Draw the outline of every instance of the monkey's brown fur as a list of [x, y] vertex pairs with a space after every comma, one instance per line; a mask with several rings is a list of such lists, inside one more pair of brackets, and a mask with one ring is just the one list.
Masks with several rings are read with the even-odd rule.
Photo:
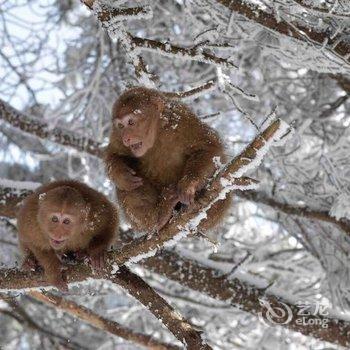
[[[50, 183], [42, 186], [26, 198], [17, 215], [20, 247], [24, 255], [24, 261], [35, 258], [39, 264], [44, 268], [46, 277], [49, 283], [63, 289], [68, 288], [62, 277], [60, 260], [57, 255], [69, 252], [85, 252], [92, 258], [101, 259], [111, 242], [116, 238], [118, 225], [118, 217], [116, 209], [105, 196], [82, 183], [70, 180], [64, 180]], [[58, 210], [63, 213], [70, 213], [77, 223], [62, 247], [54, 250], [50, 244], [48, 215], [53, 211]]]
[[[105, 158], [107, 172], [112, 181], [116, 184], [118, 197], [127, 218], [135, 229], [141, 231], [150, 231], [154, 229], [160, 229], [168, 220], [177, 202], [191, 204], [195, 195], [206, 185], [216, 169], [212, 157], [220, 157], [221, 163], [226, 162], [222, 143], [216, 132], [207, 125], [199, 120], [195, 114], [184, 104], [167, 99], [160, 93], [155, 90], [138, 87], [129, 90], [123, 93], [113, 106], [112, 117], [113, 125]], [[207, 219], [201, 223], [199, 229], [206, 230], [215, 226], [223, 217], [230, 204], [230, 198], [218, 202], [209, 210]], [[153, 145], [146, 153], [139, 157], [135, 156], [130, 148], [124, 144], [132, 144], [146, 138], [152, 141], [153, 136]], [[132, 119], [132, 126], [119, 124], [123, 117], [131, 114], [137, 117]], [[130, 173], [130, 168], [137, 173]], [[139, 176], [143, 180], [137, 180]]]

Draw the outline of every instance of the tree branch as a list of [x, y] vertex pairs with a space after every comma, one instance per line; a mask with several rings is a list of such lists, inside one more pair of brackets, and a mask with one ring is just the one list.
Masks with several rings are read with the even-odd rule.
[[341, 230], [342, 230], [350, 236], [350, 224], [349, 220], [344, 219], [338, 220], [334, 217], [330, 216], [329, 211], [321, 211], [313, 210], [307, 207], [298, 207], [290, 205], [286, 203], [279, 202], [273, 198], [267, 196], [266, 194], [257, 192], [250, 191], [238, 192], [237, 195], [248, 200], [258, 203], [262, 203], [287, 214], [299, 216], [307, 218], [314, 220], [318, 220], [334, 224]]
[[37, 118], [30, 117], [12, 107], [4, 101], [0, 99], [0, 118], [12, 126], [41, 139], [51, 141], [61, 145], [71, 147], [79, 151], [87, 153], [95, 156], [100, 157], [102, 152], [100, 143], [82, 136], [76, 134], [68, 130], [56, 127], [51, 130], [49, 124], [41, 121]]
[[[297, 332], [346, 347], [350, 346], [350, 323], [343, 320], [329, 317], [319, 313], [303, 316], [303, 308], [288, 301], [267, 292], [266, 289], [260, 289], [236, 278], [228, 279], [226, 275], [220, 275], [220, 272], [214, 269], [202, 266], [192, 260], [184, 259], [175, 253], [163, 252], [163, 253], [145, 260], [142, 264], [145, 268], [162, 275], [191, 289], [205, 294], [217, 300], [229, 302], [232, 306], [263, 318], [271, 325], [267, 318], [268, 313], [264, 301], [268, 303], [273, 309], [282, 308], [291, 318], [288, 323], [286, 318], [272, 319], [276, 324]], [[327, 324], [326, 328], [321, 327], [322, 324]]]
[[123, 326], [117, 322], [109, 320], [97, 314], [91, 310], [70, 300], [46, 291], [47, 292], [31, 291], [28, 295], [46, 304], [62, 310], [86, 322], [92, 326], [99, 329], [110, 333], [127, 340], [143, 346], [148, 349], [153, 350], [180, 350], [180, 347], [171, 344], [159, 342], [152, 337], [144, 334], [135, 332]]
[[220, 4], [233, 11], [261, 25], [274, 31], [289, 37], [295, 39], [305, 42], [307, 42], [306, 38], [321, 47], [325, 46], [329, 51], [337, 54], [349, 62], [350, 58], [350, 42], [343, 40], [341, 33], [331, 37], [330, 33], [320, 31], [316, 31], [299, 23], [294, 23], [292, 25], [280, 18], [278, 20], [272, 13], [268, 13], [262, 10], [257, 6], [252, 3], [248, 3], [242, 0], [230, 1], [232, 0], [215, 0]]
[[5, 310], [0, 310], [3, 313], [16, 319], [19, 324], [23, 326], [23, 322], [29, 328], [38, 332], [42, 334], [47, 337], [55, 339], [62, 345], [67, 349], [78, 350], [87, 349], [77, 342], [59, 334], [45, 328], [40, 325], [35, 321], [33, 319], [26, 311], [26, 310], [22, 308], [14, 298], [10, 297], [2, 296], [0, 294], [0, 298], [7, 303], [14, 313], [13, 315]]

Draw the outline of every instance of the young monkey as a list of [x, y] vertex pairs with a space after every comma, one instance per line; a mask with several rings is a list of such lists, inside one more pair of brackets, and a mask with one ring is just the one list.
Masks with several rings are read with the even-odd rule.
[[82, 183], [71, 180], [64, 180], [51, 183], [40, 187], [32, 194], [26, 198], [17, 215], [17, 221], [19, 237], [19, 245], [24, 255], [23, 259], [22, 268], [34, 267], [37, 263], [44, 268], [46, 278], [48, 282], [62, 290], [68, 290], [67, 283], [64, 279], [61, 271], [62, 265], [60, 258], [64, 253], [75, 253], [79, 255], [87, 255], [90, 259], [91, 264], [94, 269], [102, 269], [105, 265], [105, 255], [109, 246], [116, 237], [119, 220], [117, 211], [113, 204], [102, 194]]

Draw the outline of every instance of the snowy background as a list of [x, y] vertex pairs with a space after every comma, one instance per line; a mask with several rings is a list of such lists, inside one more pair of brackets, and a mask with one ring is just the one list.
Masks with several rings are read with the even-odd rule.
[[[107, 144], [110, 127], [110, 112], [113, 101], [125, 88], [135, 85], [145, 85], [176, 94], [196, 112], [198, 116], [219, 132], [225, 143], [227, 155], [232, 158], [248, 145], [261, 128], [263, 121], [272, 113], [294, 127], [295, 132], [283, 146], [271, 148], [259, 168], [249, 175], [261, 181], [258, 190], [236, 193], [228, 218], [211, 236], [218, 247], [199, 237], [184, 238], [171, 249], [183, 257], [212, 268], [229, 279], [237, 278], [293, 303], [325, 305], [329, 314], [343, 320], [350, 320], [350, 117], [350, 3], [346, 0], [281, 0], [217, 1], [213, 0], [99, 1], [0, 0], [0, 188], [32, 189], [36, 184], [69, 177], [83, 181], [114, 199], [113, 187], [106, 177], [102, 160], [84, 149], [86, 142], [77, 147], [70, 137], [52, 137], [56, 129], [73, 133], [77, 139], [85, 137], [102, 146]], [[341, 349], [338, 345], [280, 327], [271, 327], [260, 321], [254, 312], [248, 313], [137, 265], [131, 269], [141, 276], [197, 329], [214, 349]], [[9, 302], [4, 293], [0, 295], [0, 349], [143, 349], [141, 346], [93, 327], [54, 308], [50, 308], [21, 293]], [[129, 296], [123, 289], [108, 282], [90, 280], [71, 288], [68, 298], [130, 329], [181, 347], [181, 343], [142, 305]], [[0, 206], [0, 262], [3, 268], [14, 267], [19, 259], [14, 219]], [[45, 136], [27, 125], [36, 122], [44, 126]], [[143, 8], [137, 15], [119, 9], [135, 6]], [[100, 15], [114, 9], [118, 10], [110, 18]]]

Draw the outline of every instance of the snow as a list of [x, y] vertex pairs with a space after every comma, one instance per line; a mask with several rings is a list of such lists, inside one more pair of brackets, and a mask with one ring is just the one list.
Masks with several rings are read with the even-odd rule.
[[341, 193], [334, 201], [329, 212], [330, 215], [338, 220], [342, 219], [343, 218], [350, 219], [350, 195], [347, 193]]
[[15, 181], [7, 179], [1, 178], [0, 179], [0, 187], [7, 188], [11, 188], [19, 190], [32, 190], [32, 191], [41, 186], [41, 183], [39, 183], [28, 181]]
[[[291, 135], [291, 130], [290, 125], [280, 119], [280, 125], [278, 129], [274, 134], [274, 135], [267, 140], [265, 140], [265, 144], [260, 149], [256, 150], [256, 155], [254, 159], [249, 163], [243, 166], [231, 176], [238, 178], [241, 177], [246, 173], [258, 167], [261, 163], [264, 157], [267, 153], [269, 149], [272, 145], [276, 146], [280, 146], [284, 144]], [[272, 122], [269, 118], [266, 122]], [[282, 137], [288, 133], [289, 133], [287, 137]], [[271, 124], [264, 123], [263, 126]]]
[[129, 267], [138, 262], [144, 259], [151, 257], [155, 255], [157, 251], [157, 249], [154, 249], [147, 252], [143, 253], [142, 253], [136, 256], [131, 257], [125, 264], [128, 268]]

